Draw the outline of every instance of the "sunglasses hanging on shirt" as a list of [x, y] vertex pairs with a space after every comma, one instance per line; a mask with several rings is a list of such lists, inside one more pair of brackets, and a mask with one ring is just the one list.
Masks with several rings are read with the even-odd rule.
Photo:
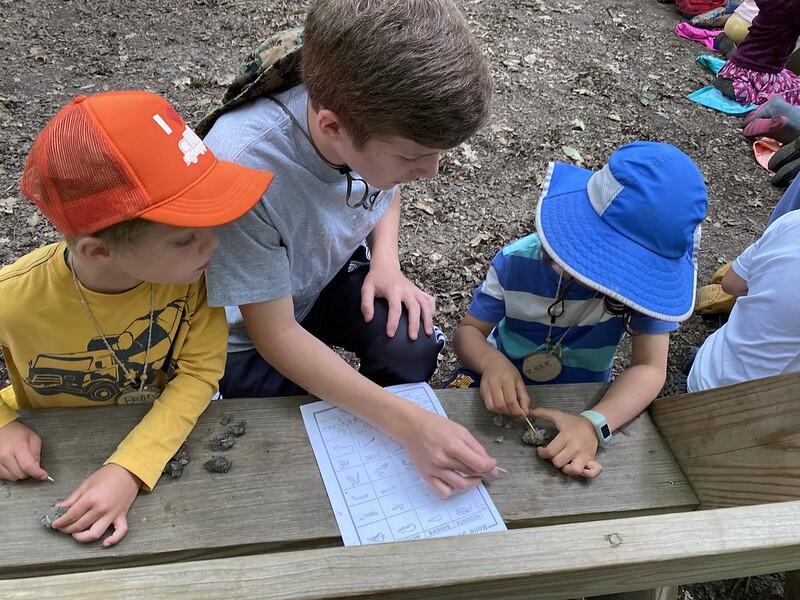
[[[308, 141], [320, 159], [330, 167], [346, 177], [347, 187], [345, 203], [348, 207], [355, 209], [362, 208], [366, 210], [373, 209], [381, 193], [381, 190], [370, 192], [369, 186], [365, 180], [352, 174], [352, 170], [348, 165], [344, 164], [338, 165], [328, 160], [318, 149], [312, 139], [286, 105], [276, 98], [268, 95], [268, 98], [279, 106]], [[358, 190], [360, 193], [352, 194], [359, 186], [363, 186], [363, 193]]]

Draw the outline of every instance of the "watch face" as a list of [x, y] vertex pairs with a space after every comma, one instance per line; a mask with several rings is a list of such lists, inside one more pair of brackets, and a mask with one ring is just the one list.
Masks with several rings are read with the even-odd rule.
[[610, 428], [607, 424], [603, 424], [600, 428], [603, 438], [607, 438], [611, 436]]

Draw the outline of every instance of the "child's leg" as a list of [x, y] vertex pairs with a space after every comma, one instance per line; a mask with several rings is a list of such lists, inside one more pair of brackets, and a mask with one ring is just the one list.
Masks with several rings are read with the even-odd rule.
[[435, 326], [433, 336], [426, 335], [421, 324], [417, 341], [411, 341], [408, 336], [408, 317], [404, 308], [395, 336], [390, 339], [385, 332], [389, 306], [384, 299], [376, 299], [373, 319], [366, 324], [360, 309], [362, 284], [369, 271], [369, 265], [364, 252], [359, 250], [323, 291], [308, 316], [303, 322], [303, 326], [325, 343], [343, 348], [356, 354], [361, 364], [359, 372], [381, 386], [429, 380], [436, 368], [438, 356], [444, 345], [444, 336]]

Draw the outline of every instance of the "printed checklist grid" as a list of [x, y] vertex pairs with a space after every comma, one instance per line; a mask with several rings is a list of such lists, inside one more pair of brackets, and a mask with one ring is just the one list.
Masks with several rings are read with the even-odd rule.
[[[346, 546], [505, 530], [505, 526], [484, 485], [443, 500], [422, 480], [402, 446], [367, 423], [326, 402], [316, 402], [301, 407], [304, 420], [337, 522]], [[446, 416], [432, 389], [426, 384], [407, 384], [386, 389], [411, 401], [430, 411]]]

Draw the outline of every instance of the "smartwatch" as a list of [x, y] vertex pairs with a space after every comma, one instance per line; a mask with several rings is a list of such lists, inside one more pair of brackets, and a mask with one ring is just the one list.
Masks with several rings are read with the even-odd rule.
[[580, 415], [589, 421], [594, 427], [600, 447], [605, 448], [612, 441], [612, 433], [605, 417], [599, 412], [591, 410], [580, 412]]

